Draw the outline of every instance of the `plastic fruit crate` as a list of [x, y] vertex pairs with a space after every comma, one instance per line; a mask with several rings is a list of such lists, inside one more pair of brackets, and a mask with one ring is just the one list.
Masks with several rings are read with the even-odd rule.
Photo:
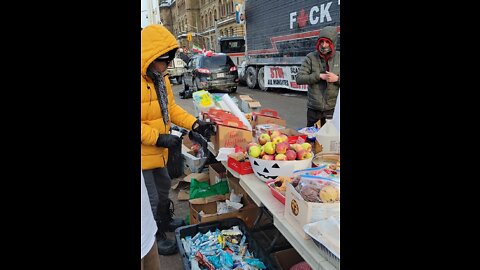
[[183, 247], [181, 239], [187, 236], [195, 236], [198, 232], [202, 233], [206, 233], [209, 231], [214, 231], [218, 228], [220, 230], [229, 229], [234, 226], [238, 226], [241, 231], [246, 235], [247, 248], [249, 252], [254, 254], [254, 256], [262, 261], [268, 269], [272, 269], [277, 270], [278, 266], [273, 262], [269, 256], [259, 245], [254, 239], [251, 235], [245, 224], [241, 219], [235, 218], [231, 218], [223, 220], [205, 223], [201, 223], [193, 225], [189, 225], [180, 227], [175, 230], [175, 235], [179, 253], [182, 259], [184, 268], [186, 270], [191, 270], [191, 264], [187, 255]]

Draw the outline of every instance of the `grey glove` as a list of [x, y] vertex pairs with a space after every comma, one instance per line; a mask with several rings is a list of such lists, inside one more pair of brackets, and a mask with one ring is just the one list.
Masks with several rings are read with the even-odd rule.
[[174, 135], [166, 134], [160, 134], [158, 138], [156, 144], [157, 147], [163, 147], [168, 148], [178, 146], [182, 144], [182, 138]]

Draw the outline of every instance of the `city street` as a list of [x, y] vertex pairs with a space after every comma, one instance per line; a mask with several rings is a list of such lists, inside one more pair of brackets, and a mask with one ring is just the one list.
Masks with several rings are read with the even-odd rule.
[[[279, 116], [286, 120], [286, 124], [288, 128], [297, 129], [305, 127], [306, 123], [306, 116], [307, 92], [303, 92], [279, 88], [276, 88], [265, 92], [258, 89], [251, 89], [246, 86], [240, 85], [239, 86], [236, 93], [229, 95], [233, 98], [239, 99], [238, 95], [248, 95], [254, 99], [258, 100], [261, 104], [263, 109], [267, 108], [275, 110], [278, 112]], [[183, 90], [183, 85], [172, 84], [176, 103], [183, 107], [184, 109], [193, 114], [194, 113], [193, 100], [191, 99], [180, 99], [179, 92]]]
[[[285, 119], [288, 127], [294, 129], [303, 128], [306, 123], [306, 100], [307, 102], [306, 92], [301, 92], [278, 88], [267, 92], [262, 91], [258, 89], [250, 89], [245, 86], [239, 86], [236, 93], [229, 95], [238, 99], [238, 95], [249, 95], [254, 99], [258, 100], [262, 104], [262, 108], [276, 109], [280, 116]], [[161, 269], [178, 270], [184, 269], [182, 259], [178, 253], [170, 256], [160, 256], [161, 265]], [[186, 218], [189, 212], [189, 205], [188, 201], [177, 201], [178, 190], [171, 189], [170, 196], [175, 205], [175, 217], [182, 218]], [[179, 92], [183, 90], [183, 85], [172, 84], [176, 103], [181, 106], [190, 113], [194, 114], [193, 99], [180, 99]], [[174, 233], [167, 232], [169, 239], [174, 239]], [[172, 179], [172, 185], [178, 182], [180, 178]]]

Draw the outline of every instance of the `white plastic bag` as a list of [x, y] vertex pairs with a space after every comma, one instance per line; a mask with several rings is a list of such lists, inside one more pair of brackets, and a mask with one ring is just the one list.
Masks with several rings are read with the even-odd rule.
[[340, 153], [340, 134], [338, 130], [331, 119], [326, 119], [326, 124], [321, 127], [317, 133], [315, 133], [315, 137], [319, 144], [322, 145], [322, 149], [321, 153]]

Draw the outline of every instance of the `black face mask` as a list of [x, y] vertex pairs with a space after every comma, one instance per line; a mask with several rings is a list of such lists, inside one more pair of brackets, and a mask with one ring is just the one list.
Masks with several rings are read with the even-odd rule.
[[331, 51], [330, 47], [322, 48], [324, 47], [320, 48], [320, 53], [324, 54], [325, 55], [330, 53]]

